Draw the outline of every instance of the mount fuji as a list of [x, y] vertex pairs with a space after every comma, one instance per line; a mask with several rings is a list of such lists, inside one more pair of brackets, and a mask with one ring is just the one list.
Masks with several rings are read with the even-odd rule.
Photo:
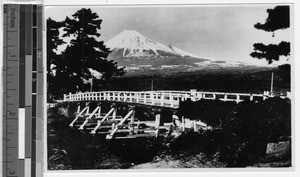
[[199, 58], [190, 53], [175, 47], [171, 45], [164, 45], [160, 43], [150, 39], [134, 30], [124, 30], [106, 43], [105, 43], [107, 47], [114, 51], [122, 51], [122, 56], [125, 57], [143, 57], [151, 55], [167, 55], [165, 54], [173, 55], [177, 55], [182, 57], [187, 56]]
[[112, 51], [108, 56], [108, 60], [113, 60], [117, 62], [119, 66], [125, 66], [127, 70], [154, 69], [156, 68], [161, 69], [175, 69], [176, 71], [181, 70], [202, 70], [213, 69], [217, 70], [227, 68], [235, 68], [244, 69], [256, 67], [256, 66], [249, 64], [241, 62], [236, 61], [236, 62], [217, 60], [204, 59], [194, 55], [188, 52], [178, 48], [172, 45], [165, 45], [159, 42], [152, 40], [145, 36], [134, 30], [124, 30], [108, 41], [104, 44]]
[[112, 51], [107, 58], [117, 61], [119, 65], [126, 66], [133, 66], [137, 65], [148, 66], [152, 66], [154, 67], [166, 65], [193, 65], [197, 62], [206, 61], [206, 59], [202, 59], [188, 52], [178, 48], [172, 45], [165, 45], [151, 39], [145, 36], [134, 30], [124, 30], [108, 41], [104, 44]]

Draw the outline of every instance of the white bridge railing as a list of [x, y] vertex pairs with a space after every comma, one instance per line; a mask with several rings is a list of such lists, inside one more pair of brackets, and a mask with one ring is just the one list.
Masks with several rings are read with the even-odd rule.
[[148, 105], [153, 105], [165, 107], [178, 108], [180, 100], [185, 101], [183, 100], [191, 99], [192, 101], [196, 101], [202, 99], [209, 99], [213, 100], [218, 99], [222, 101], [231, 101], [240, 102], [244, 100], [249, 100], [260, 99], [264, 100], [272, 96], [270, 92], [266, 91], [262, 94], [238, 93], [211, 92], [205, 92], [193, 90], [189, 91], [173, 91], [164, 90], [160, 91], [141, 91], [137, 92], [133, 91], [111, 91], [89, 92], [81, 92], [73, 94], [69, 93], [64, 95], [64, 101], [71, 101], [69, 102], [78, 101], [112, 101], [119, 102], [136, 103]]

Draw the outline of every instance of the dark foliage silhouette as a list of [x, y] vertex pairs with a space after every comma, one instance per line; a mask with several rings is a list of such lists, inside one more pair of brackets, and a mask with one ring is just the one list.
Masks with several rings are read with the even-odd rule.
[[64, 23], [55, 21], [48, 17], [47, 22], [47, 88], [48, 92], [47, 97], [48, 101], [49, 101], [56, 98], [56, 95], [59, 95], [62, 91], [58, 85], [61, 85], [63, 80], [59, 79], [62, 75], [63, 69], [57, 67], [62, 66], [58, 63], [59, 61], [60, 55], [56, 53], [57, 48], [61, 45], [66, 43], [61, 39], [59, 37], [59, 29], [64, 25], [62, 24]]
[[[265, 23], [264, 24], [258, 23], [254, 25], [255, 28], [259, 30], [263, 30], [267, 32], [273, 32], [273, 37], [275, 36], [274, 32], [277, 30], [281, 30], [286, 29], [290, 27], [290, 11], [289, 6], [277, 6], [273, 9], [269, 9], [267, 10], [268, 16]], [[254, 51], [250, 55], [254, 58], [262, 59], [266, 59], [270, 65], [273, 61], [278, 61], [281, 55], [282, 56], [289, 56], [290, 54], [290, 42], [283, 41], [278, 44], [271, 44], [267, 45], [260, 43], [256, 43], [252, 46], [254, 46]]]
[[265, 23], [264, 24], [258, 23], [254, 25], [255, 28], [266, 31], [271, 32], [273, 32], [277, 30], [289, 28], [290, 26], [290, 19], [289, 17], [290, 13], [289, 6], [277, 6], [273, 9], [269, 9], [267, 10], [268, 14], [268, 17]]
[[[56, 99], [61, 98], [62, 94], [65, 93], [79, 91], [86, 91], [91, 89], [91, 78], [93, 81], [93, 90], [104, 89], [110, 84], [114, 77], [123, 75], [125, 73], [124, 68], [119, 68], [116, 62], [112, 60], [107, 60], [107, 57], [111, 51], [104, 45], [103, 41], [99, 41], [98, 38], [102, 35], [99, 33], [102, 21], [97, 14], [88, 9], [83, 8], [61, 22], [56, 22], [50, 19], [47, 20], [48, 29], [47, 34], [48, 49], [47, 54], [50, 58], [48, 69], [49, 76], [48, 77], [48, 87], [49, 93], [53, 95], [52, 97]], [[55, 50], [59, 45], [64, 44], [63, 39], [69, 39], [71, 43], [67, 45], [66, 49], [59, 54]], [[62, 41], [59, 37], [59, 28], [63, 28]], [[93, 70], [99, 73], [98, 75], [92, 75], [91, 70]], [[50, 68], [52, 62], [54, 67]]]
[[290, 53], [290, 43], [288, 42], [283, 41], [277, 45], [273, 44], [265, 45], [261, 43], [256, 43], [252, 46], [254, 46], [254, 53], [253, 51], [250, 55], [255, 58], [262, 59], [266, 59], [270, 65], [274, 60], [277, 61], [279, 60], [280, 56], [288, 56]]
[[[205, 131], [199, 134], [189, 133], [177, 139], [171, 144], [171, 148], [174, 153], [184, 150], [190, 149], [195, 153], [203, 152], [208, 155], [211, 154], [220, 153], [219, 159], [227, 164], [228, 167], [244, 167], [253, 164], [266, 157], [266, 148], [268, 143], [276, 143], [280, 141], [289, 141], [291, 134], [291, 103], [290, 99], [282, 99], [278, 97], [274, 97], [263, 101], [244, 101], [238, 104], [234, 103], [223, 102], [218, 100], [200, 100], [196, 102], [188, 101], [182, 102], [178, 113], [192, 119], [200, 120], [208, 124], [218, 128], [218, 129], [211, 131]], [[203, 142], [199, 144], [187, 143], [189, 142]]]

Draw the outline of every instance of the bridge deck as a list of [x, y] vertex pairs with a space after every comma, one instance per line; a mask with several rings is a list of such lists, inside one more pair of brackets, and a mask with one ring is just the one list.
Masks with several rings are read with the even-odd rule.
[[191, 99], [192, 101], [196, 101], [201, 99], [205, 99], [212, 100], [218, 99], [222, 101], [231, 101], [240, 102], [244, 100], [251, 100], [260, 99], [264, 100], [273, 96], [269, 92], [265, 92], [262, 94], [240, 93], [211, 92], [193, 91], [194, 90], [188, 91], [169, 91], [166, 90], [162, 91], [145, 91], [141, 92], [127, 91], [108, 91], [92, 92], [88, 92], [71, 94], [64, 95], [64, 101], [74, 102], [75, 101], [110, 101], [130, 103], [135, 103], [147, 105], [166, 107], [173, 108], [178, 108], [180, 100], [185, 101], [183, 100]]

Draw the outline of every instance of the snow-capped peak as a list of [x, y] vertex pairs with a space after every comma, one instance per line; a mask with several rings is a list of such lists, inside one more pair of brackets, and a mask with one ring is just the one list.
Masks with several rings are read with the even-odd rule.
[[181, 56], [189, 56], [197, 58], [199, 58], [199, 57], [192, 54], [188, 52], [178, 48], [172, 45], [168, 45], [169, 47], [170, 48], [176, 52], [181, 54]]
[[[148, 51], [149, 51], [157, 55], [159, 51], [161, 51], [177, 55], [184, 56], [190, 56], [195, 57], [195, 56], [183, 50], [177, 48], [173, 46], [167, 46], [153, 40], [152, 40], [145, 36], [134, 30], [124, 30], [113, 38], [106, 42], [105, 45], [112, 50], [123, 50], [123, 57], [136, 56], [134, 57], [144, 56], [150, 53]], [[148, 53], [145, 53], [146, 50]]]

